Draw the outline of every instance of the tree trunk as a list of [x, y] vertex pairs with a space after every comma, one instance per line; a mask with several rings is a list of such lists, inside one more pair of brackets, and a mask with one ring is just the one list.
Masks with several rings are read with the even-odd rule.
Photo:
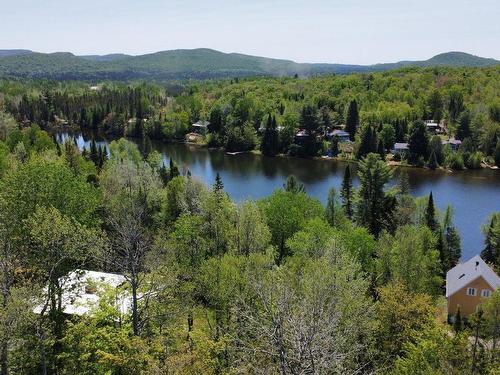
[[138, 313], [137, 292], [137, 282], [135, 277], [134, 276], [131, 283], [132, 291], [132, 312], [133, 334], [136, 336], [140, 335], [139, 334], [139, 328]]

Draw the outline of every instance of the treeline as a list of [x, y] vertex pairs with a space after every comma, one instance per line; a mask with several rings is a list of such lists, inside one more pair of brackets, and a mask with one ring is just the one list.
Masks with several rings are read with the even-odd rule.
[[[294, 374], [300, 373], [491, 374], [498, 368], [498, 330], [500, 294], [497, 290], [465, 326], [462, 319], [453, 328], [447, 325], [443, 309], [444, 273], [460, 260], [460, 238], [453, 223], [451, 206], [443, 214], [437, 211], [432, 194], [416, 200], [408, 194], [408, 179], [403, 175], [397, 187], [387, 189], [391, 171], [378, 155], [370, 152], [359, 163], [360, 188], [354, 189], [348, 166], [341, 186], [330, 189], [326, 206], [306, 194], [303, 185], [293, 176], [271, 195], [258, 201], [233, 202], [225, 192], [223, 180], [217, 175], [213, 187], [207, 187], [188, 172], [183, 177], [173, 161], [167, 168], [156, 151], [144, 158], [134, 144], [123, 139], [110, 143], [110, 157], [100, 165], [69, 141], [58, 148], [49, 135], [36, 127], [21, 129], [11, 117], [3, 114], [0, 121], [0, 222], [1, 262], [0, 357], [3, 374], [136, 374], [193, 373], [216, 374], [247, 373]], [[77, 268], [125, 274], [125, 289], [105, 291], [91, 313], [80, 317], [63, 314], [62, 296], [66, 289], [60, 278]], [[486, 226], [485, 253], [493, 266], [500, 267], [500, 221], [497, 213]], [[129, 292], [133, 303], [129, 313], [122, 313], [115, 303], [118, 293]]]
[[[191, 129], [191, 124], [201, 119], [210, 121], [209, 133], [206, 139], [208, 145], [234, 151], [260, 150], [267, 155], [286, 154], [298, 156], [318, 156], [326, 154], [359, 160], [372, 151], [385, 158], [392, 151], [394, 143], [408, 143], [409, 152], [394, 154], [394, 160], [432, 168], [443, 166], [458, 169], [473, 168], [500, 163], [500, 106], [498, 91], [500, 68], [409, 68], [390, 72], [321, 77], [305, 79], [283, 78], [254, 78], [187, 83], [182, 91], [177, 91], [170, 98], [156, 86], [144, 84], [138, 87], [115, 87], [111, 83], [93, 91], [81, 83], [76, 91], [74, 83], [47, 83], [43, 91], [32, 89], [32, 85], [40, 87], [40, 83], [30, 83], [13, 91], [11, 82], [5, 80], [0, 86], [0, 92], [5, 92], [4, 107], [19, 120], [28, 120], [43, 126], [53, 124], [56, 116], [85, 129], [96, 129], [119, 136], [127, 135], [148, 137], [170, 141], [183, 141]], [[430, 133], [422, 121], [432, 120], [443, 125], [438, 135]], [[332, 136], [332, 130], [342, 128], [348, 132], [351, 143], [340, 142], [339, 138]], [[442, 145], [449, 138], [461, 141], [461, 146]]]

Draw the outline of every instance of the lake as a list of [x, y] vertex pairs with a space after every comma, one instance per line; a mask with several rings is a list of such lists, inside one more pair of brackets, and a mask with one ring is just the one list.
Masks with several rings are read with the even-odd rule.
[[[307, 193], [325, 202], [328, 192], [332, 186], [339, 190], [346, 164], [342, 162], [327, 160], [315, 160], [279, 157], [274, 158], [250, 154], [229, 155], [222, 151], [181, 144], [168, 144], [152, 141], [152, 148], [162, 154], [166, 164], [171, 157], [185, 173], [189, 168], [191, 173], [209, 185], [213, 184], [217, 172], [221, 175], [225, 189], [234, 200], [239, 201], [249, 198], [256, 199], [269, 195], [276, 189], [282, 187], [287, 177], [293, 174], [305, 185]], [[483, 247], [484, 237], [480, 228], [492, 213], [500, 210], [500, 170], [480, 170], [460, 171], [452, 173], [439, 170], [435, 171], [416, 168], [404, 168], [408, 174], [412, 196], [427, 196], [432, 190], [435, 204], [443, 211], [447, 205], [452, 205], [455, 213], [454, 221], [460, 232], [462, 241], [462, 259], [466, 260], [479, 253]], [[89, 148], [90, 136], [74, 133], [79, 148]], [[60, 143], [72, 135], [67, 133], [58, 133], [57, 138]], [[391, 184], [397, 184], [399, 173], [403, 168], [396, 168]], [[101, 145], [108, 145], [108, 139], [96, 136], [95, 141]], [[358, 180], [354, 176], [354, 185], [358, 185]], [[141, 140], [131, 140], [141, 145]]]

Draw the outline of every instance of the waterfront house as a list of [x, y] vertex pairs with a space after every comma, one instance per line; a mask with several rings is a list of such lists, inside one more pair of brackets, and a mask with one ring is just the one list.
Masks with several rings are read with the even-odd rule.
[[457, 265], [448, 271], [446, 277], [446, 292], [448, 316], [452, 322], [459, 307], [462, 316], [466, 318], [471, 314], [475, 312], [482, 299], [490, 297], [493, 292], [500, 286], [500, 277], [477, 255], [468, 261]]
[[310, 137], [310, 133], [306, 130], [304, 129], [298, 131], [295, 136], [295, 143], [299, 145], [303, 145], [308, 139]]
[[[116, 293], [115, 300], [115, 307], [121, 314], [125, 314], [129, 312], [131, 308], [131, 293], [123, 288], [126, 282], [125, 276], [117, 274], [77, 269], [58, 279], [62, 289], [62, 310], [64, 314], [81, 316], [89, 313], [92, 309], [96, 307], [102, 295], [107, 291], [113, 291]], [[40, 305], [33, 309], [35, 313], [40, 314], [44, 306]]]
[[453, 151], [458, 151], [462, 143], [462, 141], [452, 138], [449, 139], [442, 142], [443, 146], [448, 145], [450, 146]]
[[395, 143], [393, 147], [392, 152], [394, 155], [405, 156], [409, 152], [409, 148], [408, 143]]
[[207, 131], [208, 133], [208, 128], [210, 124], [209, 122], [204, 120], [201, 120], [197, 122], [193, 124], [192, 123], [191, 132], [196, 133], [202, 135], [206, 135]]
[[432, 134], [438, 134], [443, 132], [443, 129], [441, 124], [437, 123], [433, 120], [426, 120], [425, 122], [428, 132]]
[[342, 143], [346, 142], [350, 142], [350, 136], [348, 132], [341, 130], [332, 130], [334, 131], [327, 132], [326, 137], [327, 135], [327, 139], [331, 140], [334, 137], [338, 137], [340, 142]]

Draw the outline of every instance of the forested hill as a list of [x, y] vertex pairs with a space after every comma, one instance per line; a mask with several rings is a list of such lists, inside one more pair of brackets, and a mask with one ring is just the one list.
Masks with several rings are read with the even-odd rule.
[[355, 72], [369, 72], [382, 71], [411, 66], [458, 66], [479, 67], [499, 65], [500, 61], [459, 52], [450, 52], [437, 55], [426, 61], [404, 61], [392, 63], [369, 65], [323, 64], [296, 63], [292, 61], [253, 56], [234, 53], [225, 53], [209, 49], [193, 49], [191, 50], [174, 50], [136, 56], [122, 54], [79, 56], [66, 52], [46, 54], [25, 50], [0, 50], [0, 77], [68, 79], [111, 79], [115, 80], [140, 79], [153, 79], [157, 80], [194, 78], [201, 79], [221, 77], [268, 76], [288, 76], [296, 74], [303, 76], [332, 73], [345, 74]]

